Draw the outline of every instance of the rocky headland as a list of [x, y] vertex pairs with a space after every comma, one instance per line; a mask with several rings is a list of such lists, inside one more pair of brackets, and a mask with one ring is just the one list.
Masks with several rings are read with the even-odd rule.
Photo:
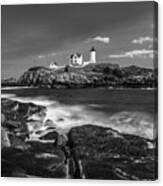
[[78, 178], [95, 179], [142, 180], [153, 180], [157, 179], [157, 139], [149, 139], [134, 135], [121, 133], [111, 128], [96, 126], [92, 124], [88, 124], [71, 128], [68, 132], [62, 132], [52, 120], [45, 120], [46, 112], [46, 107], [29, 103], [23, 103], [16, 101], [3, 98], [1, 102], [2, 109], [1, 122], [1, 138], [2, 176], [7, 177], [35, 177], [58, 178], [69, 178], [80, 179]]
[[121, 67], [117, 64], [103, 63], [97, 64], [90, 64], [82, 68], [75, 68], [68, 66], [64, 68], [56, 70], [51, 69], [43, 66], [39, 66], [33, 67], [29, 69], [21, 76], [17, 80], [13, 80], [13, 77], [2, 81], [2, 86], [25, 86], [36, 87], [59, 88], [88, 88], [101, 87], [124, 88], [157, 88], [157, 69], [153, 70], [153, 69], [144, 68], [132, 65], [127, 67]]

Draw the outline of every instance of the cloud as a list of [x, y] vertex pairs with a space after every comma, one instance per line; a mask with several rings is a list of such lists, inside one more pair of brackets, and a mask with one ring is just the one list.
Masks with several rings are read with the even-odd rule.
[[88, 42], [92, 42], [96, 41], [106, 43], [104, 44], [108, 44], [110, 42], [110, 38], [109, 37], [105, 37], [97, 36], [93, 38], [90, 38], [86, 41]]
[[153, 59], [155, 53], [156, 55], [156, 51], [144, 49], [140, 49], [142, 50], [134, 50], [126, 52], [119, 54], [117, 54], [109, 55], [110, 58], [132, 58], [136, 57], [143, 58], [151, 58]]
[[53, 56], [57, 54], [54, 52], [52, 53], [47, 54], [47, 56]]
[[39, 55], [38, 57], [39, 59], [47, 57], [44, 55]]
[[49, 53], [45, 55], [38, 55], [39, 60], [40, 59], [48, 57], [55, 56], [56, 54], [54, 51], [53, 53]]
[[133, 42], [131, 43], [143, 45], [144, 44], [149, 43], [147, 44], [152, 43], [153, 43], [153, 38], [148, 36], [144, 37], [140, 37], [131, 41]]

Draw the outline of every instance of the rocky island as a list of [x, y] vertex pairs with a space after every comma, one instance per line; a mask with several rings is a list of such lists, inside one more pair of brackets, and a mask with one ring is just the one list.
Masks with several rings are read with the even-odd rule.
[[[123, 88], [157, 88], [157, 69], [153, 70], [153, 69], [144, 68], [132, 65], [127, 67], [121, 67], [117, 64], [103, 63], [98, 64], [90, 64], [84, 67], [80, 68], [74, 68], [70, 66], [65, 66], [65, 68], [54, 70], [43, 66], [39, 66], [33, 67], [29, 69], [21, 76], [17, 80], [13, 82], [13, 77], [7, 80], [2, 81], [2, 86], [26, 86], [35, 87], [58, 88], [93, 88], [100, 87]], [[12, 83], [8, 80], [12, 79]]]
[[[31, 103], [26, 103], [6, 98], [2, 98], [2, 113], [1, 118], [2, 128], [2, 176], [9, 177], [35, 177], [58, 178], [75, 178], [129, 180], [155, 180], [157, 177], [157, 137], [151, 138], [140, 136], [142, 135], [125, 134], [109, 127], [98, 126], [91, 123], [87, 123], [81, 126], [72, 127], [66, 132], [59, 129], [55, 123], [49, 119], [45, 120], [47, 107]], [[157, 88], [157, 77], [154, 70], [135, 66], [123, 67], [111, 64], [90, 64], [82, 68], [73, 68], [67, 65], [64, 69], [55, 70], [45, 67], [33, 67], [26, 71], [21, 77], [16, 80], [12, 78], [2, 81], [2, 86], [25, 86], [43, 88], [94, 88], [98, 87], [121, 88]]]

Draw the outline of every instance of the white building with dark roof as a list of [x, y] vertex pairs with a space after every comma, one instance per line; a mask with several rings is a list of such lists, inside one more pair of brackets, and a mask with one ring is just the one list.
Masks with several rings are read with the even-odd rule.
[[83, 61], [83, 57], [82, 54], [78, 53], [72, 54], [70, 57], [69, 65], [73, 67], [82, 67], [92, 63], [96, 63], [96, 51], [94, 47], [92, 47], [90, 51], [90, 60], [88, 61]]
[[66, 66], [57, 66], [59, 65], [55, 62], [51, 62], [49, 66], [49, 68], [53, 70], [57, 70], [65, 67]]
[[74, 55], [73, 53], [70, 57], [70, 65], [75, 66], [82, 66], [83, 64], [83, 58], [82, 54], [76, 53]]
[[[69, 66], [77, 68], [83, 67], [90, 64], [95, 64], [96, 62], [96, 51], [94, 47], [92, 47], [90, 51], [90, 59], [88, 61], [84, 61], [83, 59], [83, 55], [79, 53], [72, 54], [70, 57], [69, 62]], [[57, 70], [63, 68], [65, 68], [65, 64], [64, 66], [60, 66], [55, 62], [51, 62], [49, 66], [49, 68], [53, 70]]]

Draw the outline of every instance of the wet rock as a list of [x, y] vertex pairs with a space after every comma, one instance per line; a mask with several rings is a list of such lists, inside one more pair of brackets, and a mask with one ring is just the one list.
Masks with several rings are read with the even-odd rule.
[[24, 177], [22, 178], [27, 177], [28, 177], [28, 176], [25, 170], [21, 168], [16, 168], [18, 169], [13, 170], [11, 174], [12, 176], [10, 177]]
[[25, 142], [25, 136], [19, 136], [19, 137], [15, 135], [12, 133], [10, 133], [9, 136], [10, 143], [12, 147], [20, 149], [28, 149], [28, 146]]
[[26, 123], [28, 130], [30, 133], [35, 132], [41, 129], [44, 124], [43, 123], [43, 122], [37, 120], [34, 120], [30, 121], [26, 122]]
[[24, 170], [30, 171], [35, 165], [35, 163], [34, 158], [33, 158], [31, 153], [20, 149], [12, 148], [6, 148], [2, 150], [2, 176], [6, 176], [8, 177], [12, 176], [12, 172], [20, 168]]
[[5, 147], [10, 147], [11, 146], [10, 141], [9, 139], [7, 130], [3, 127], [1, 125], [1, 148], [3, 149]]
[[7, 120], [6, 123], [6, 127], [11, 128], [9, 129], [13, 128], [17, 128], [20, 127], [21, 123], [19, 121]]
[[66, 147], [66, 146], [68, 139], [66, 135], [62, 134], [61, 134], [59, 135], [58, 136], [57, 145], [60, 146]]
[[59, 148], [55, 148], [52, 144], [48, 144], [37, 142], [38, 143], [32, 142], [28, 144], [28, 149], [19, 149], [14, 147], [8, 148], [3, 148], [2, 153], [2, 176], [9, 177], [15, 177], [13, 176], [20, 177], [27, 177], [27, 175], [35, 176], [40, 177], [62, 178], [66, 177], [65, 158], [64, 152]]
[[[155, 149], [149, 148], [149, 140], [136, 136], [123, 134], [111, 129], [90, 125], [85, 126], [77, 127], [72, 128], [68, 134], [69, 140], [68, 144], [71, 150], [71, 155], [74, 159], [76, 167], [77, 167], [75, 175], [76, 173], [77, 178], [85, 177], [89, 179], [118, 179], [145, 180], [143, 179], [151, 180], [156, 179], [156, 175], [153, 170], [156, 164]], [[138, 163], [134, 162], [139, 159]]]
[[37, 166], [37, 171], [35, 174], [35, 176], [48, 177], [57, 178], [63, 178], [66, 176], [65, 167], [65, 155], [61, 148], [55, 147], [53, 143], [47, 143], [37, 142], [32, 141], [28, 143], [31, 145], [30, 150], [33, 154], [34, 152], [34, 158], [36, 162]]
[[28, 121], [33, 120], [43, 122], [45, 117], [45, 115], [46, 115], [44, 110], [42, 110], [37, 112], [33, 114], [32, 114], [28, 117]]
[[[39, 106], [29, 103], [22, 103], [6, 99], [2, 99], [2, 122], [4, 127], [1, 127], [2, 133], [1, 137], [2, 157], [2, 176], [7, 177], [41, 177], [62, 178], [66, 177], [65, 153], [61, 147], [55, 144], [55, 141], [58, 141], [59, 134], [54, 127], [52, 129], [48, 129], [48, 127], [45, 127], [43, 122], [45, 115], [46, 107]], [[32, 140], [32, 138], [36, 138], [36, 141]]]
[[57, 129], [52, 121], [48, 120], [44, 123], [42, 122], [46, 108], [32, 104], [25, 104], [5, 99], [2, 99], [2, 120], [3, 126], [1, 127], [2, 133], [2, 176], [15, 177], [35, 177], [58, 178], [78, 178], [101, 179], [119, 179], [142, 180], [153, 180], [157, 178], [157, 150], [157, 141], [154, 141], [137, 136], [120, 133], [114, 129], [90, 125], [81, 126], [72, 128], [68, 133], [67, 136]]
[[46, 108], [43, 106], [39, 106], [32, 103], [23, 103], [16, 101], [11, 100], [3, 98], [1, 101], [1, 105], [3, 109], [2, 110], [2, 114], [5, 116], [6, 120], [21, 121], [28, 119], [28, 117], [30, 117], [35, 114], [39, 115], [41, 119], [44, 115], [45, 117], [45, 112]]
[[62, 118], [60, 118], [56, 121], [61, 122], [65, 120]]
[[40, 139], [45, 140], [56, 140], [58, 137], [58, 133], [55, 131], [51, 131], [53, 132], [50, 132], [46, 134], [45, 135], [40, 137]]
[[1, 117], [1, 124], [3, 125], [5, 121], [5, 116], [2, 112]]
[[44, 124], [45, 127], [52, 128], [56, 128], [56, 126], [52, 120], [48, 119], [47, 119]]

